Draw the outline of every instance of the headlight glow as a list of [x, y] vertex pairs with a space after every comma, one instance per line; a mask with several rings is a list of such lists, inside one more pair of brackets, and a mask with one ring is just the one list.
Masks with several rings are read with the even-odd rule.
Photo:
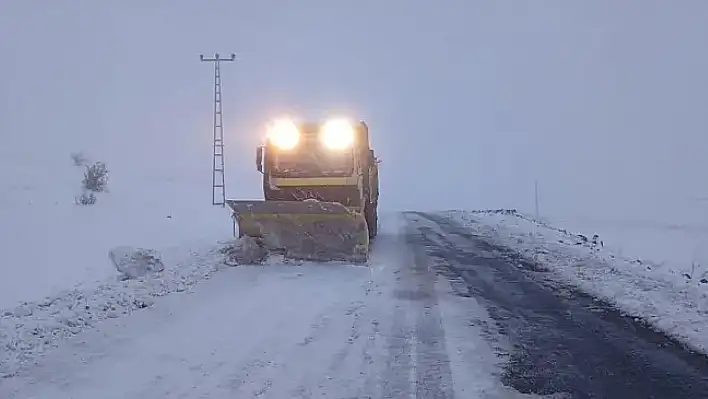
[[281, 119], [273, 122], [268, 131], [268, 140], [277, 147], [282, 150], [289, 150], [294, 148], [298, 143], [300, 139], [300, 133], [298, 127], [292, 120], [286, 119]]
[[340, 119], [330, 120], [323, 125], [320, 134], [320, 138], [322, 142], [327, 148], [339, 150], [348, 148], [353, 144], [355, 137], [355, 131], [353, 125], [346, 120]]

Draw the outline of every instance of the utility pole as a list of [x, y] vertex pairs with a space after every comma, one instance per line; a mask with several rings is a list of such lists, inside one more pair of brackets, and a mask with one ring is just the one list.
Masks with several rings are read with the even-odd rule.
[[535, 222], [533, 223], [534, 257], [534, 263], [537, 264], [538, 262], [538, 245], [536, 244], [537, 236], [537, 226], [540, 221], [539, 208], [538, 184], [537, 178], [534, 182], [534, 188], [535, 210]]
[[225, 174], [224, 151], [223, 117], [222, 113], [221, 78], [220, 63], [225, 61], [227, 62], [235, 60], [235, 54], [231, 54], [230, 58], [220, 58], [219, 53], [215, 53], [214, 58], [205, 58], [204, 55], [200, 55], [201, 62], [210, 62], [214, 63], [214, 100], [213, 135], [213, 158], [212, 201], [213, 205], [225, 206]]
[[534, 184], [535, 200], [535, 216], [536, 220], [539, 220], [540, 215], [539, 214], [539, 207], [538, 188], [538, 180], [535, 180]]

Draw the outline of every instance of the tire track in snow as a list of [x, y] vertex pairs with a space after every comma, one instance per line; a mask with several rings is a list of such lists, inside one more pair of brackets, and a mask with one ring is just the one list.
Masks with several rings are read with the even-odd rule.
[[[135, 397], [182, 397], [186, 398], [206, 396], [225, 397], [246, 391], [247, 397], [264, 397], [273, 385], [274, 379], [268, 377], [268, 373], [281, 367], [283, 363], [278, 355], [292, 347], [317, 337], [319, 331], [327, 326], [327, 314], [332, 310], [318, 306], [310, 306], [314, 287], [307, 286], [305, 290], [295, 290], [289, 289], [291, 283], [286, 281], [292, 279], [290, 272], [283, 275], [285, 280], [263, 281], [258, 291], [273, 289], [283, 293], [277, 297], [255, 292], [250, 297], [264, 303], [246, 317], [235, 318], [244, 328], [245, 336], [239, 336], [239, 331], [233, 325], [225, 326], [232, 331], [232, 345], [249, 349], [232, 353], [236, 355], [232, 358], [216, 355], [217, 359], [208, 359], [196, 367], [192, 366], [182, 382], [176, 386], [174, 378], [162, 378], [159, 385], [153, 387], [148, 391], [137, 392]], [[319, 304], [328, 304], [327, 299], [336, 293], [331, 289], [319, 290], [320, 298], [324, 300]], [[215, 350], [226, 348], [225, 337], [219, 336], [220, 341]], [[269, 280], [273, 277], [263, 274], [264, 280]], [[221, 323], [217, 323], [216, 328], [222, 327]], [[298, 277], [300, 273], [291, 273]]]
[[338, 354], [342, 353], [348, 344], [349, 328], [355, 317], [351, 310], [357, 307], [356, 303], [330, 305], [317, 316], [317, 321], [311, 324], [310, 329], [304, 338], [293, 340], [276, 352], [268, 351], [272, 353], [270, 366], [248, 376], [252, 386], [260, 386], [254, 392], [255, 398], [267, 392], [269, 397], [307, 397], [317, 378], [324, 375], [330, 375], [333, 370], [332, 364], [336, 365]]
[[408, 325], [406, 310], [401, 306], [397, 306], [392, 317], [392, 325], [386, 340], [386, 347], [385, 372], [382, 379], [382, 387], [381, 398], [404, 398], [411, 397], [412, 391], [411, 370], [414, 370], [414, 360], [412, 356], [413, 349], [412, 340], [414, 334], [412, 330]]
[[[321, 397], [354, 398], [399, 398], [401, 392], [414, 393], [414, 379], [410, 373], [414, 368], [412, 340], [414, 333], [410, 309], [404, 301], [396, 301], [391, 291], [395, 286], [391, 261], [390, 244], [399, 242], [397, 237], [380, 236], [375, 243], [372, 254], [372, 267], [376, 272], [370, 270], [374, 280], [365, 282], [362, 290], [368, 286], [363, 297], [351, 302], [350, 306], [339, 313], [333, 312], [332, 325], [334, 329], [320, 339], [311, 341], [307, 359], [308, 365], [299, 371], [299, 385], [288, 391], [283, 387], [269, 390], [269, 397], [287, 397], [308, 398]], [[282, 375], [278, 379], [287, 380], [292, 378]]]
[[[361, 302], [354, 302], [342, 313], [343, 318], [352, 318], [348, 329], [338, 334], [337, 345], [340, 349], [334, 350], [329, 350], [330, 354], [326, 358], [330, 361], [319, 363], [323, 367], [319, 370], [305, 373], [301, 378], [296, 388], [291, 390], [288, 397], [299, 398], [310, 398], [314, 396], [320, 397], [325, 393], [334, 391], [351, 390], [352, 381], [350, 381], [352, 374], [344, 372], [348, 362], [352, 361], [352, 348], [355, 347], [360, 337], [360, 326], [361, 316], [360, 311], [365, 305]], [[312, 352], [319, 352], [327, 348], [312, 348]]]
[[453, 398], [452, 381], [450, 362], [447, 352], [445, 334], [435, 288], [435, 277], [434, 272], [428, 270], [424, 258], [420, 253], [416, 253], [415, 268], [419, 292], [433, 293], [423, 298], [416, 322], [416, 352], [417, 356], [416, 367], [416, 397], [427, 398]]
[[[319, 309], [316, 314], [308, 318], [302, 314], [289, 318], [289, 322], [283, 331], [285, 335], [278, 338], [278, 345], [269, 345], [249, 363], [256, 366], [243, 368], [234, 379], [239, 382], [231, 387], [232, 393], [249, 397], [307, 397], [307, 390], [312, 384], [313, 376], [327, 374], [323, 367], [329, 358], [336, 357], [336, 349], [346, 344], [350, 334], [349, 327], [354, 321], [356, 307], [361, 306], [357, 301], [357, 297], [361, 296], [364, 289], [361, 281], [354, 281], [346, 287], [327, 287], [329, 292], [322, 290], [310, 293], [312, 303], [306, 303], [305, 307]], [[298, 324], [307, 327], [299, 329]], [[296, 332], [304, 329], [302, 333]]]
[[406, 229], [405, 235], [397, 237], [390, 247], [395, 249], [398, 255], [389, 259], [394, 262], [395, 285], [392, 294], [395, 305], [393, 319], [388, 341], [387, 371], [385, 375], [382, 398], [454, 398], [450, 362], [445, 343], [445, 334], [438, 302], [438, 292], [436, 288], [436, 274], [429, 269], [427, 259], [414, 235], [415, 231]]

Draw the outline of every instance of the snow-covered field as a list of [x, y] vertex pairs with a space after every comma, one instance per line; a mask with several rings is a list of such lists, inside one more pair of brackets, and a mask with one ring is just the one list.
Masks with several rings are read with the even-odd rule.
[[175, 292], [189, 291], [198, 282], [207, 279], [223, 264], [219, 245], [211, 245], [164, 248], [159, 252], [166, 269], [162, 272], [136, 279], [121, 281], [115, 277], [78, 288], [69, 289], [32, 301], [25, 301], [14, 307], [0, 311], [0, 378], [14, 375], [24, 366], [33, 362], [48, 349], [55, 347], [63, 341], [89, 329], [95, 328], [99, 323], [108, 319], [114, 319], [153, 305], [156, 298]]
[[623, 217], [616, 215], [613, 219], [606, 215], [590, 217], [577, 215], [573, 217], [562, 218], [553, 218], [551, 224], [556, 227], [592, 235], [596, 233], [600, 235], [606, 248], [619, 255], [638, 259], [668, 266], [674, 269], [689, 273], [695, 263], [694, 277], [708, 272], [708, 202], [697, 199], [680, 200], [675, 199], [651, 206], [647, 212], [628, 211]]
[[217, 239], [229, 238], [231, 231], [231, 222], [227, 211], [219, 207], [210, 207], [210, 177], [207, 173], [177, 176], [184, 171], [160, 172], [149, 170], [134, 174], [117, 165], [107, 162], [109, 172], [108, 193], [99, 193], [97, 203], [91, 206], [75, 205], [74, 197], [81, 193], [80, 187], [84, 168], [74, 166], [68, 152], [41, 161], [42, 169], [36, 166], [39, 161], [13, 155], [7, 147], [0, 151], [4, 167], [0, 169], [0, 182], [3, 191], [0, 197], [0, 252], [2, 256], [0, 263], [0, 309], [13, 307], [22, 301], [31, 301], [79, 286], [94, 286], [117, 273], [108, 258], [108, 251], [114, 247], [124, 245], [160, 248], [195, 242], [213, 243]]
[[[156, 297], [171, 292], [188, 290], [194, 283], [208, 277], [219, 263], [215, 260], [217, 241], [231, 238], [231, 222], [228, 211], [210, 205], [209, 176], [204, 174], [194, 178], [184, 171], [154, 168], [137, 173], [124, 165], [108, 162], [108, 193], [98, 193], [96, 204], [88, 206], [77, 205], [74, 198], [80, 194], [84, 168], [74, 165], [69, 152], [61, 154], [49, 153], [42, 160], [4, 147], [0, 152], [3, 166], [0, 170], [0, 180], [3, 190], [0, 200], [0, 250], [2, 254], [0, 286], [0, 375], [14, 374], [21, 364], [30, 362], [47, 348], [88, 328], [92, 328], [101, 320], [116, 317], [150, 305]], [[120, 282], [118, 271], [109, 258], [109, 251], [119, 246], [133, 246], [158, 250], [166, 269], [156, 277]]]
[[[621, 248], [617, 241], [604, 241], [608, 238], [600, 232], [598, 244], [592, 244], [594, 232], [583, 235], [587, 240], [577, 234], [536, 222], [530, 217], [511, 212], [482, 212], [448, 211], [447, 214], [480, 233], [495, 238], [505, 245], [519, 250], [527, 256], [537, 259], [555, 278], [577, 285], [582, 289], [613, 304], [628, 314], [645, 320], [648, 324], [677, 338], [695, 350], [708, 354], [708, 337], [705, 333], [708, 329], [708, 283], [704, 270], [698, 266], [691, 277], [691, 266], [680, 262], [654, 262], [633, 251], [615, 252], [612, 248]], [[672, 242], [670, 232], [664, 232], [661, 238], [651, 242], [660, 248], [653, 253], [663, 253], [670, 259], [670, 253], [678, 253], [681, 257], [681, 250], [690, 246], [678, 239]], [[638, 238], [635, 234], [632, 238], [636, 243]]]

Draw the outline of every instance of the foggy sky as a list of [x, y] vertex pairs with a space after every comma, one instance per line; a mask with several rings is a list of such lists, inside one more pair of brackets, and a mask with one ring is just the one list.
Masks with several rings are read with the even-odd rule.
[[229, 196], [260, 198], [260, 176], [254, 166], [254, 154], [269, 119], [285, 113], [314, 119], [337, 114], [367, 121], [382, 164], [382, 208], [391, 209], [510, 207], [533, 209], [533, 183], [539, 179], [542, 213], [555, 217], [614, 215], [621, 218], [707, 196], [706, 182], [708, 118], [708, 3], [703, 0], [502, 1], [498, 0], [218, 1], [4, 1], [0, 8], [0, 152], [23, 163], [67, 162], [69, 151], [82, 150], [107, 162], [117, 176], [204, 176], [204, 187], [195, 187], [209, 207], [211, 175], [212, 65], [199, 62], [199, 54], [238, 53], [239, 61], [222, 65]]

